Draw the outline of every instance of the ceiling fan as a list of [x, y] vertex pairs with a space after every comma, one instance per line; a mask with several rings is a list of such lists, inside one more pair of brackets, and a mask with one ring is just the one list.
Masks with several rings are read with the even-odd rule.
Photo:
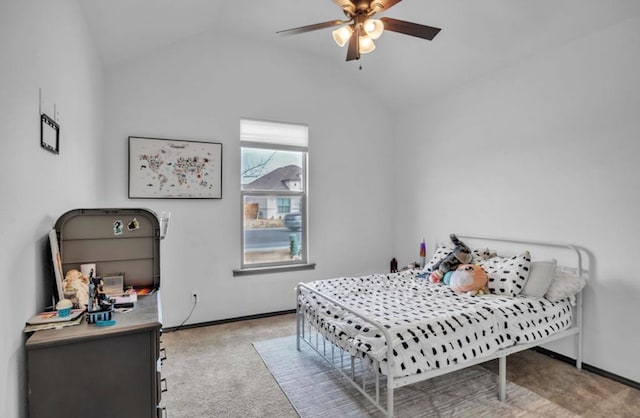
[[387, 17], [373, 18], [377, 13], [387, 10], [402, 0], [332, 0], [341, 7], [348, 20], [334, 20], [280, 31], [276, 33], [289, 34], [297, 34], [337, 26], [342, 26], [333, 31], [333, 37], [337, 44], [342, 47], [348, 43], [346, 61], [359, 60], [361, 55], [373, 51], [375, 47], [374, 40], [379, 38], [383, 31], [387, 30], [424, 39], [432, 40], [442, 29]]

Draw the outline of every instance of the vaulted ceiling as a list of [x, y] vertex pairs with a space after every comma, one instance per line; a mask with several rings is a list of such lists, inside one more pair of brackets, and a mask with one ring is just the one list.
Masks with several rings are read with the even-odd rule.
[[400, 109], [405, 105], [467, 82], [527, 57], [640, 15], [640, 0], [404, 0], [380, 15], [443, 28], [432, 42], [387, 31], [376, 41], [377, 49], [358, 61], [345, 62], [346, 49], [338, 47], [331, 38], [331, 28], [292, 36], [277, 35], [276, 31], [345, 17], [338, 6], [331, 0], [79, 0], [81, 6], [106, 66], [207, 31], [225, 32], [230, 36], [241, 36], [245, 39], [255, 39], [303, 53], [313, 54], [344, 72], [346, 77], [371, 88], [393, 109]]

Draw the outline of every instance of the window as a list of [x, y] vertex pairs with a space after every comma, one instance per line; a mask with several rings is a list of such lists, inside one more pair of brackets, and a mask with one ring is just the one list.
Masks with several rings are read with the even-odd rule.
[[307, 186], [308, 128], [304, 125], [280, 123], [246, 119], [240, 119], [241, 168], [242, 227], [242, 269], [306, 265], [308, 256], [307, 243]]
[[281, 214], [286, 214], [292, 211], [290, 209], [291, 205], [291, 199], [289, 198], [279, 198], [277, 199], [278, 213]]

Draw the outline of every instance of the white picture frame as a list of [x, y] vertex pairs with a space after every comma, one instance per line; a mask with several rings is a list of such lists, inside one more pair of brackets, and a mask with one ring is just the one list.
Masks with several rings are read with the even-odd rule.
[[165, 139], [129, 136], [129, 198], [170, 199], [222, 199], [222, 144], [211, 142]]
[[62, 267], [61, 256], [58, 243], [57, 233], [55, 229], [51, 229], [49, 233], [49, 237], [54, 273], [58, 295], [57, 300], [65, 299], [64, 298], [63, 284], [64, 276]]

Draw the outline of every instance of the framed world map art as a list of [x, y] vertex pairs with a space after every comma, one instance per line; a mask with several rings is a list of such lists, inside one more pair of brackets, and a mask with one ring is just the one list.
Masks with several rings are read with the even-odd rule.
[[174, 198], [197, 199], [222, 199], [222, 143], [136, 137], [129, 136], [129, 198]]

